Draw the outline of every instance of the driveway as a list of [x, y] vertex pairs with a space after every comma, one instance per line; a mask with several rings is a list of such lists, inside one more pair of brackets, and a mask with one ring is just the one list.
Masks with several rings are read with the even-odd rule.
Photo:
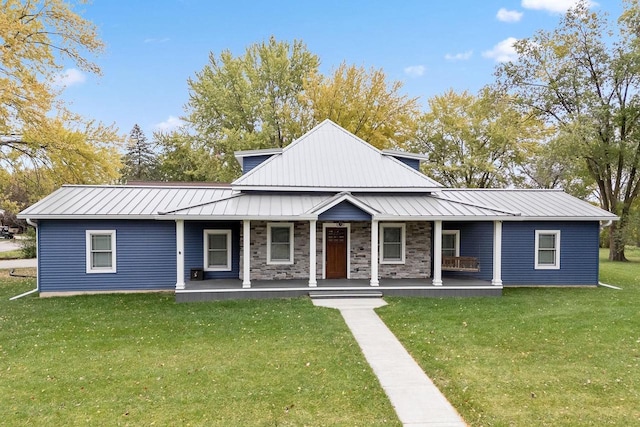
[[0, 252], [6, 252], [21, 249], [21, 247], [20, 242], [15, 240], [16, 239], [0, 239]]

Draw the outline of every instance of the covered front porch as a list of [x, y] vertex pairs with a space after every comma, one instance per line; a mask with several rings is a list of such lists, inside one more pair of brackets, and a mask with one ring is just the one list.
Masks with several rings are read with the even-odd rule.
[[347, 279], [317, 280], [317, 286], [310, 287], [307, 280], [253, 280], [250, 288], [244, 287], [241, 279], [222, 279], [195, 281], [186, 282], [184, 289], [176, 289], [176, 302], [189, 302], [234, 299], [287, 298], [310, 296], [315, 298], [346, 297], [391, 296], [434, 297], [469, 297], [502, 296], [502, 286], [497, 286], [489, 281], [463, 277], [449, 277], [445, 275], [442, 279], [442, 285], [433, 285], [432, 280], [414, 279], [380, 279], [378, 286], [372, 287], [369, 279]]

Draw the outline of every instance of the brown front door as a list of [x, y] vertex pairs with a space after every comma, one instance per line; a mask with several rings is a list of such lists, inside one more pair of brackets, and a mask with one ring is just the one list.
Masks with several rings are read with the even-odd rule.
[[342, 279], [347, 278], [347, 228], [326, 228], [326, 279]]

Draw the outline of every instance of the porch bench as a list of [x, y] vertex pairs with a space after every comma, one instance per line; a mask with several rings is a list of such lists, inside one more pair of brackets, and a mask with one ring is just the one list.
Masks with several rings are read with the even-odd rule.
[[479, 261], [477, 257], [462, 257], [442, 256], [442, 271], [455, 271], [476, 272], [480, 272], [480, 266]]

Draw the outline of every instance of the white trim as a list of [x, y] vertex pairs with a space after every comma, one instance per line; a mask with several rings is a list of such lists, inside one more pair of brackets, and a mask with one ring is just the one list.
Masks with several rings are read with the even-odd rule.
[[[556, 270], [560, 269], [560, 237], [561, 233], [560, 230], [535, 230], [535, 238], [534, 261], [534, 269], [539, 270]], [[539, 264], [539, 241], [540, 235], [554, 235], [555, 239], [554, 238], [555, 248], [554, 246], [555, 254], [554, 264]], [[550, 250], [544, 248], [542, 250]]]
[[351, 237], [350, 227], [350, 223], [327, 223], [323, 223], [322, 236], [322, 279], [326, 279], [326, 228], [346, 228], [347, 230], [347, 279], [350, 279], [350, 275], [351, 267], [350, 269], [351, 250], [350, 235]]
[[372, 220], [371, 225], [371, 264], [370, 271], [371, 275], [370, 282], [370, 286], [379, 286], [379, 261], [378, 257], [379, 249], [379, 222], [376, 220]]
[[309, 243], [309, 281], [308, 283], [309, 287], [317, 287], [316, 257], [317, 258], [317, 220], [310, 220], [309, 222], [310, 226], [309, 231], [310, 238]]
[[442, 221], [436, 219], [434, 222], [433, 239], [434, 237], [433, 254], [433, 265], [432, 284], [435, 286], [442, 286], [442, 255], [441, 251], [442, 247]]
[[184, 246], [184, 220], [176, 220], [176, 290], [185, 289], [186, 286], [184, 276], [185, 278]]
[[494, 224], [493, 249], [493, 272], [492, 285], [497, 286], [502, 286], [501, 274], [502, 258], [502, 221], [495, 221]]
[[[267, 224], [267, 265], [290, 265], [294, 263], [294, 224], [290, 222], [275, 222]], [[271, 258], [271, 235], [273, 227], [280, 228], [289, 228], [289, 260], [279, 260], [273, 261]]]
[[370, 206], [354, 197], [348, 193], [340, 193], [335, 196], [318, 204], [305, 213], [309, 215], [320, 215], [323, 213], [345, 201], [350, 203], [357, 208], [372, 216], [380, 213]]
[[[231, 263], [232, 247], [232, 234], [230, 229], [205, 229], [203, 232], [203, 242], [204, 256], [203, 261], [204, 271], [231, 271], [232, 267]], [[226, 235], [226, 264], [218, 266], [209, 266], [209, 260], [208, 253], [210, 249], [209, 246], [209, 242], [208, 235]]]
[[454, 245], [455, 255], [452, 255], [458, 257], [460, 256], [460, 230], [442, 230], [442, 236], [449, 235], [454, 235], [455, 237]]
[[[116, 250], [116, 230], [86, 230], [86, 273], [89, 274], [112, 273], [117, 273], [117, 268], [116, 263], [117, 259]], [[111, 267], [94, 267], [92, 261], [92, 256], [93, 251], [91, 245], [92, 241], [91, 237], [95, 235], [110, 235], [110, 243], [111, 247], [109, 252], [111, 252]]]
[[243, 277], [242, 288], [251, 288], [250, 271], [250, 264], [251, 258], [250, 253], [250, 220], [243, 220]]
[[[405, 264], [406, 231], [406, 223], [379, 223], [379, 229], [380, 237], [379, 254], [380, 264]], [[385, 259], [384, 254], [384, 247], [385, 243], [384, 234], [384, 228], [401, 228], [401, 239], [400, 243], [401, 249], [400, 259]]]

